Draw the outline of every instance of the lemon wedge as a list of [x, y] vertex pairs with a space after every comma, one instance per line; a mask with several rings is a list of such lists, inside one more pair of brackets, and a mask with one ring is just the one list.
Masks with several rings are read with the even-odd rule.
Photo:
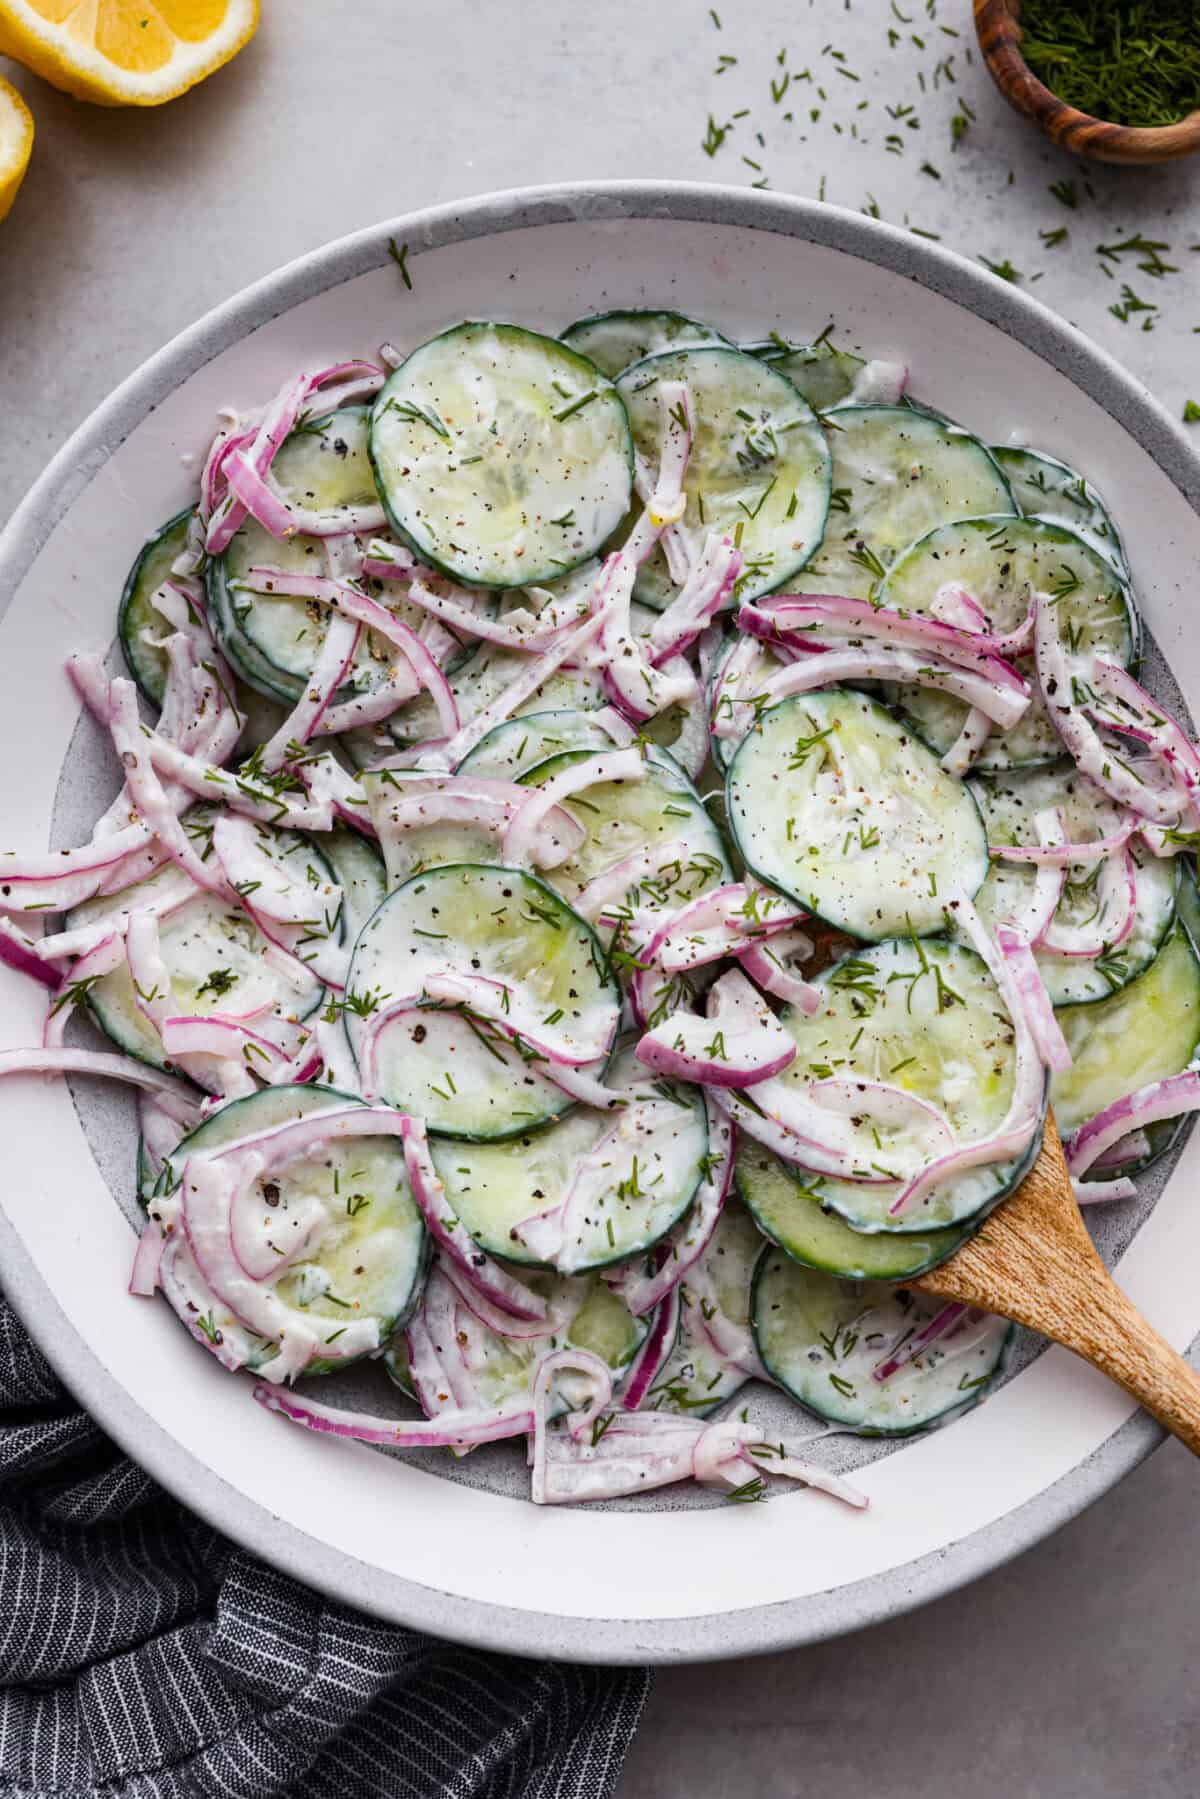
[[183, 93], [233, 57], [252, 36], [258, 24], [259, 0], [0, 0], [0, 54], [5, 54], [77, 98], [108, 105], [156, 105]]
[[10, 83], [0, 78], [0, 221], [6, 216], [13, 204], [29, 163], [34, 137], [34, 124], [32, 116], [22, 96]]

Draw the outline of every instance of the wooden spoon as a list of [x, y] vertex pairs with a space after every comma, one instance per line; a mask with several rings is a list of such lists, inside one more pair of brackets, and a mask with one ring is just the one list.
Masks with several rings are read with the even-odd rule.
[[1110, 1276], [1094, 1248], [1075, 1199], [1053, 1114], [1048, 1112], [1042, 1147], [1037, 1162], [1015, 1193], [992, 1213], [974, 1236], [940, 1267], [906, 1284], [949, 1300], [962, 1301], [1017, 1321], [1062, 1344], [1115, 1380], [1193, 1453], [1200, 1455], [1200, 1377], [1140, 1314]]

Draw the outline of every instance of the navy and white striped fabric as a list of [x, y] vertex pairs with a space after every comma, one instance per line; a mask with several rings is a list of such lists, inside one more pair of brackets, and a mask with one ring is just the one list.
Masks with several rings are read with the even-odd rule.
[[649, 1688], [645, 1671], [578, 1668], [476, 1653], [377, 1622], [322, 1598], [241, 1552], [167, 1496], [78, 1410], [11, 1311], [0, 1298], [0, 1793], [24, 1799], [278, 1799], [605, 1799], [614, 1786]]

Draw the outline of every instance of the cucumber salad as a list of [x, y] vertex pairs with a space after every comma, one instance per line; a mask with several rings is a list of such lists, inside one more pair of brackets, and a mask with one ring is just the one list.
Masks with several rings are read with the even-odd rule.
[[[129, 1292], [161, 1300], [257, 1401], [301, 1426], [397, 1450], [524, 1440], [537, 1504], [611, 1499], [690, 1479], [754, 1500], [788, 1479], [861, 1506], [866, 1499], [804, 1446], [835, 1432], [896, 1437], [944, 1423], [985, 1397], [1006, 1365], [1008, 1322], [927, 1296], [919, 1286], [1023, 1180], [1053, 1106], [1080, 1204], [1122, 1201], [1200, 1103], [1196, 850], [1200, 837], [1200, 750], [1138, 677], [1140, 622], [1118, 526], [1087, 476], [1049, 454], [989, 444], [910, 397], [903, 366], [783, 337], [744, 345], [675, 312], [618, 312], [576, 321], [556, 339], [512, 323], [460, 323], [412, 350], [295, 373], [265, 402], [222, 415], [191, 503], [140, 550], [119, 602], [117, 655], [70, 655], [65, 675], [111, 743], [119, 793], [78, 847], [0, 855], [0, 957], [48, 992], [42, 1044], [0, 1054], [0, 1074], [98, 1075], [137, 1090], [142, 1227]], [[384, 1416], [321, 1398], [321, 1378], [378, 1358], [399, 1390]], [[796, 1402], [794, 1440], [765, 1440], [743, 1387], [773, 1382]]]

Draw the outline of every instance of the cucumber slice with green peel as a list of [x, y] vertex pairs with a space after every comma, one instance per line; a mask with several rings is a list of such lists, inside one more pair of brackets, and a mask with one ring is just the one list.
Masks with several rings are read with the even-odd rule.
[[[380, 1136], [325, 1143], [309, 1155], [293, 1161], [254, 1188], [268, 1242], [282, 1257], [290, 1253], [298, 1215], [307, 1223], [313, 1197], [321, 1200], [326, 1220], [311, 1254], [290, 1264], [272, 1286], [284, 1302], [301, 1311], [332, 1346], [350, 1320], [376, 1319], [381, 1343], [407, 1318], [420, 1293], [428, 1261], [429, 1240], [406, 1173], [402, 1144], [393, 1136]], [[172, 1160], [178, 1171], [191, 1156], [209, 1154], [286, 1122], [357, 1102], [328, 1088], [269, 1088], [225, 1107], [181, 1142]], [[327, 1372], [346, 1363], [333, 1360], [308, 1364], [305, 1375]]]
[[330, 514], [346, 508], [378, 505], [378, 499], [368, 449], [370, 409], [367, 405], [351, 405], [323, 415], [303, 414], [270, 465], [272, 481], [288, 500], [305, 509]]
[[839, 350], [829, 341], [808, 345], [790, 345], [781, 338], [745, 346], [746, 350], [787, 377], [816, 412], [823, 412], [848, 400], [858, 375], [865, 365], [864, 359], [851, 353]]
[[1181, 855], [1174, 858], [1179, 870], [1176, 896], [1178, 917], [1186, 929], [1194, 945], [1200, 948], [1200, 885], [1197, 880], [1195, 863], [1192, 855]]
[[[1036, 518], [968, 518], [938, 528], [913, 545], [894, 563], [875, 597], [886, 606], [928, 616], [939, 588], [946, 583], [960, 584], [985, 611], [995, 634], [1015, 630], [1027, 616], [1031, 590], [1048, 594], [1054, 602], [1054, 616], [1064, 640], [1081, 651], [1094, 651], [1127, 667], [1137, 658], [1140, 629], [1130, 593], [1107, 561], [1079, 537], [1057, 525]], [[1021, 658], [1022, 671], [1031, 677], [1033, 698], [1025, 715], [1009, 731], [992, 733], [974, 765], [982, 772], [1043, 764], [1061, 757], [1062, 744], [1044, 710], [1029, 658]], [[927, 742], [941, 755], [954, 743], [968, 712], [964, 703], [929, 689], [889, 688]]]
[[870, 1234], [854, 1229], [830, 1207], [823, 1197], [824, 1177], [805, 1173], [785, 1163], [764, 1147], [743, 1135], [738, 1146], [735, 1167], [737, 1190], [761, 1232], [793, 1258], [807, 1267], [845, 1279], [895, 1281], [918, 1276], [947, 1260], [971, 1232], [954, 1226], [905, 1235], [880, 1232]]
[[[432, 1154], [449, 1201], [466, 1232], [485, 1251], [519, 1264], [538, 1266], [540, 1261], [514, 1234], [514, 1227], [565, 1200], [576, 1170], [598, 1142], [622, 1124], [614, 1115], [581, 1108], [548, 1127], [496, 1144], [433, 1143]], [[562, 1273], [579, 1274], [631, 1259], [657, 1243], [686, 1212], [699, 1185], [708, 1148], [707, 1118], [698, 1092], [680, 1087], [673, 1101], [655, 1101], [654, 1128], [635, 1133], [643, 1144], [631, 1179], [626, 1161], [614, 1147], [612, 1187], [595, 1198], [557, 1263]], [[633, 1084], [643, 1071], [628, 1048], [618, 1054], [609, 1081], [617, 1087]]]
[[[281, 568], [291, 573], [322, 576], [329, 574], [323, 539], [299, 534], [279, 542], [252, 519], [247, 519], [224, 552], [209, 565], [208, 590], [214, 625], [225, 653], [246, 683], [269, 696], [292, 704], [302, 695], [324, 640], [332, 610], [322, 602], [263, 592], [248, 583], [249, 570], [258, 566]], [[283, 443], [272, 465], [272, 479], [287, 499], [304, 509], [326, 513], [378, 503], [367, 448], [369, 408], [354, 405], [302, 423]], [[365, 631], [341, 697], [348, 698], [377, 683], [395, 653]], [[425, 615], [388, 584], [371, 583], [368, 589], [410, 626], [422, 624]]]
[[[776, 1078], [781, 1085], [802, 1087], [830, 1077], [877, 1082], [900, 1088], [939, 1108], [962, 1146], [994, 1134], [1009, 1111], [1015, 1074], [1014, 1035], [993, 976], [972, 950], [942, 941], [904, 938], [858, 949], [813, 978], [824, 1004], [811, 1017], [786, 1006], [779, 1017], [798, 1048], [795, 1060]], [[1010, 1192], [1027, 1169], [1031, 1154], [965, 1171], [895, 1216], [890, 1211], [906, 1177], [928, 1162], [928, 1141], [918, 1120], [886, 1124], [867, 1116], [850, 1121], [862, 1179], [823, 1178], [819, 1190], [822, 1204], [830, 1207], [856, 1231], [929, 1235], [931, 1230], [962, 1224], [985, 1213]], [[749, 1136], [754, 1119], [744, 1114]], [[733, 1115], [741, 1117], [736, 1094]]]
[[1200, 961], [1186, 930], [1177, 926], [1147, 971], [1105, 1001], [1061, 1009], [1056, 1015], [1072, 1055], [1072, 1067], [1053, 1076], [1051, 1099], [1059, 1129], [1065, 1137], [1116, 1100], [1151, 1083], [1178, 1073], [1192, 1065], [1200, 1048]]
[[[213, 582], [222, 589], [216, 617], [223, 644], [243, 676], [262, 686], [269, 682], [272, 696], [298, 699], [310, 680], [334, 611], [322, 601], [271, 592], [265, 579], [250, 580], [249, 570], [258, 566], [282, 568], [293, 574], [325, 576], [329, 573], [321, 539], [298, 535], [280, 544], [251, 519], [241, 528], [217, 564]], [[395, 659], [396, 651], [372, 632], [364, 631], [338, 697], [349, 698], [381, 684]], [[414, 631], [425, 621], [426, 613], [408, 601], [394, 585], [370, 581], [364, 589]]]
[[987, 448], [967, 431], [922, 412], [903, 406], [837, 407], [823, 417], [832, 453], [830, 512], [822, 544], [803, 571], [789, 582], [789, 590], [870, 598], [894, 561], [911, 544], [941, 524], [962, 518], [1016, 512], [1005, 478]]
[[[669, 1411], [704, 1417], [737, 1393], [749, 1376], [719, 1353], [705, 1329], [705, 1310], [713, 1301], [690, 1290], [686, 1275], [680, 1287], [681, 1309], [679, 1333], [674, 1351], [647, 1395], [643, 1409]], [[701, 1259], [700, 1269], [705, 1285], [711, 1290], [723, 1319], [751, 1337], [751, 1299], [753, 1276], [764, 1243], [753, 1219], [733, 1196], [725, 1204], [710, 1242]]]
[[980, 1400], [1001, 1372], [1014, 1327], [1006, 1320], [975, 1313], [957, 1330], [938, 1337], [885, 1380], [877, 1381], [872, 1372], [891, 1353], [916, 1337], [944, 1307], [940, 1299], [872, 1281], [843, 1280], [806, 1268], [769, 1246], [760, 1259], [754, 1286], [754, 1328], [760, 1354], [769, 1372], [794, 1399], [822, 1418], [864, 1436], [902, 1436], [946, 1422]]
[[988, 875], [987, 840], [978, 807], [966, 784], [946, 773], [923, 743], [876, 700], [846, 689], [832, 689], [789, 700], [765, 711], [738, 747], [727, 774], [727, 806], [731, 832], [748, 867], [764, 882], [788, 894], [830, 924], [864, 940], [877, 941], [906, 931], [924, 935], [944, 930], [944, 903], [958, 891], [972, 898]]
[[[618, 1375], [628, 1366], [646, 1336], [650, 1319], [637, 1320], [599, 1276], [564, 1277], [512, 1266], [507, 1270], [547, 1301], [554, 1316], [568, 1320], [557, 1339], [557, 1347], [581, 1349], [600, 1358]], [[497, 1408], [529, 1391], [537, 1364], [546, 1353], [546, 1339], [505, 1337], [496, 1333], [472, 1315], [466, 1320], [472, 1376], [484, 1407]], [[411, 1398], [415, 1398], [408, 1366], [407, 1347], [402, 1335], [397, 1335], [383, 1357], [389, 1377]], [[549, 1408], [550, 1418], [586, 1401], [587, 1393], [567, 1371], [556, 1381]]]
[[[315, 1082], [302, 1085], [269, 1086], [250, 1096], [225, 1103], [208, 1115], [198, 1127], [180, 1141], [191, 1155], [209, 1154], [228, 1149], [259, 1133], [299, 1121], [322, 1111], [334, 1110], [360, 1102], [358, 1097]], [[155, 1193], [165, 1195], [177, 1191], [184, 1160], [178, 1148], [164, 1165], [163, 1172], [147, 1186], [144, 1182], [141, 1189], [144, 1201]]]
[[[693, 420], [693, 442], [684, 483], [687, 510], [675, 530], [696, 560], [710, 531], [736, 536], [745, 559], [735, 592], [746, 601], [779, 586], [806, 561], [822, 538], [829, 498], [830, 453], [813, 410], [784, 375], [742, 351], [718, 346], [681, 350], [649, 358], [627, 370], [617, 383], [627, 405], [637, 451], [651, 468], [657, 465], [661, 427], [658, 391], [661, 381], [687, 383]], [[660, 552], [640, 570], [634, 596], [659, 610], [675, 595]]]
[[193, 508], [188, 508], [176, 515], [143, 545], [131, 569], [123, 591], [118, 614], [118, 635], [127, 667], [143, 695], [155, 705], [161, 705], [168, 671], [167, 658], [156, 642], [170, 633], [171, 627], [150, 603], [153, 595], [171, 575], [173, 564], [186, 548]]
[[343, 924], [347, 940], [352, 943], [386, 896], [387, 882], [383, 859], [375, 847], [355, 831], [340, 827], [319, 837], [320, 850], [332, 869], [334, 878], [343, 891]]
[[[184, 1017], [220, 1011], [250, 1012], [266, 1004], [279, 1019], [302, 1020], [316, 1010], [324, 996], [324, 985], [294, 958], [272, 957], [266, 940], [247, 913], [206, 892], [198, 894], [160, 920], [160, 944], [169, 977], [174, 1011]], [[95, 980], [86, 993], [88, 1005], [98, 1025], [122, 1050], [158, 1068], [168, 1068], [158, 1034], [139, 1008], [128, 967], [123, 966]], [[259, 845], [293, 876], [312, 886], [315, 910], [334, 880], [328, 863], [312, 841], [299, 834], [259, 828]], [[64, 928], [75, 929], [118, 915], [138, 893], [149, 896], [174, 874], [170, 865], [143, 882], [118, 894], [85, 902], [67, 915]], [[187, 816], [189, 832], [196, 838], [205, 830], [205, 809], [195, 807]], [[330, 936], [340, 942], [344, 931], [339, 915]]]
[[584, 712], [560, 708], [509, 719], [493, 728], [464, 759], [457, 769], [459, 773], [516, 782], [544, 761], [568, 751], [607, 751], [614, 747], [613, 737]]
[[[571, 903], [590, 881], [628, 856], [678, 842], [679, 856], [650, 876], [632, 883], [624, 902], [648, 910], [671, 910], [732, 878], [732, 870], [720, 835], [697, 791], [674, 759], [665, 751], [647, 745], [642, 780], [600, 783], [561, 803], [588, 833], [581, 849], [546, 874], [547, 880]], [[590, 753], [574, 750], [545, 760], [521, 777], [522, 785], [541, 786]]]
[[677, 348], [700, 345], [727, 344], [729, 340], [712, 327], [674, 312], [635, 309], [614, 311], [580, 318], [560, 334], [563, 343], [592, 362], [610, 379], [614, 379], [634, 363]]
[[[455, 967], [500, 983], [544, 1010], [548, 1030], [569, 1031], [616, 1013], [620, 1000], [595, 933], [550, 887], [532, 875], [508, 868], [459, 863], [427, 870], [391, 893], [360, 934], [351, 963], [348, 987], [346, 1026], [352, 1049], [359, 1059], [373, 1009], [422, 991], [423, 978], [436, 970]], [[461, 1013], [428, 1008], [397, 1018], [379, 1037], [379, 1097], [426, 1120], [430, 1132], [471, 1141], [491, 1141], [522, 1134], [564, 1113], [572, 1102], [489, 1027]], [[587, 1066], [593, 1076], [601, 1075], [604, 1061]]]
[[632, 499], [633, 451], [625, 409], [613, 384], [591, 362], [552, 338], [509, 324], [467, 323], [444, 333], [412, 352], [380, 391], [372, 410], [369, 443], [376, 484], [393, 526], [421, 557], [471, 586], [511, 587], [561, 576], [597, 552], [625, 517]]
[[1026, 448], [999, 446], [991, 451], [1008, 479], [1015, 500], [1022, 514], [1060, 525], [1079, 536], [1109, 562], [1123, 582], [1129, 583], [1129, 571], [1119, 530], [1101, 496], [1079, 472], [1057, 458]]
[[[387, 769], [364, 769], [358, 778], [367, 798], [368, 816], [379, 834], [385, 866], [387, 890], [392, 892], [422, 870], [460, 863], [500, 865], [502, 837], [492, 828], [468, 822], [437, 822], [398, 833], [391, 828], [393, 810], [416, 793], [429, 791], [428, 780]], [[453, 794], [455, 781], [447, 775], [438, 787]]]
[[[261, 655], [241, 632], [237, 607], [245, 607], [245, 597], [231, 590], [227, 578], [227, 552], [208, 561], [205, 576], [209, 618], [221, 649], [239, 682], [270, 702], [278, 703], [290, 712], [301, 689], [296, 677], [287, 678]], [[294, 538], [278, 545], [271, 539], [276, 566], [293, 566], [296, 572], [323, 574], [327, 572], [324, 562], [317, 562], [315, 549], [311, 561], [298, 561], [316, 540]], [[249, 522], [243, 531], [252, 529]]]
[[[1175, 915], [1177, 874], [1175, 859], [1156, 857], [1133, 841], [1129, 846], [1136, 868], [1137, 898], [1133, 928], [1117, 948], [1093, 959], [1036, 951], [1036, 960], [1050, 999], [1056, 1007], [1104, 1000], [1148, 969], [1166, 941]], [[1068, 841], [1082, 842], [1116, 833], [1124, 812], [1072, 766], [1060, 763], [1056, 768], [1011, 774], [969, 783], [979, 805], [990, 844], [1037, 843], [1034, 819], [1041, 809], [1062, 809]], [[1035, 865], [993, 860], [988, 876], [975, 901], [988, 928], [1027, 915], [1036, 882]], [[1060, 925], [1103, 928], [1099, 882], [1102, 865], [1096, 862], [1072, 866], [1055, 918]]]

